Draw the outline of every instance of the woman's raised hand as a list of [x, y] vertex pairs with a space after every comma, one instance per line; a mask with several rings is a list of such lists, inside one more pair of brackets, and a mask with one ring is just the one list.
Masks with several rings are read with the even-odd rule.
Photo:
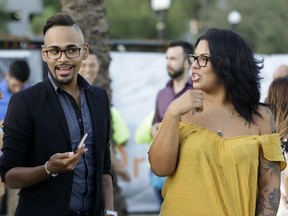
[[171, 114], [176, 116], [179, 117], [191, 111], [192, 111], [196, 110], [197, 112], [203, 110], [203, 104], [204, 98], [203, 91], [201, 90], [188, 90], [181, 96], [173, 101], [170, 105], [168, 109]]

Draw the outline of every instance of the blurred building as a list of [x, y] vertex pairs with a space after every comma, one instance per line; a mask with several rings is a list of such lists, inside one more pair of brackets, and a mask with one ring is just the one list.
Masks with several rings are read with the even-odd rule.
[[33, 17], [34, 16], [43, 12], [43, 1], [41, 0], [6, 0], [4, 6], [11, 16], [11, 18], [7, 25], [8, 30], [7, 34], [10, 35], [16, 36], [20, 38], [25, 38], [34, 39], [34, 35], [31, 29], [30, 24], [31, 21]]

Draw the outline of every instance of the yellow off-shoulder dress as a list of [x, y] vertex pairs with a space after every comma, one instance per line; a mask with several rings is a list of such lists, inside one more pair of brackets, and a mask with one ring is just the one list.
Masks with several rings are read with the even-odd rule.
[[179, 159], [175, 173], [167, 178], [162, 192], [164, 199], [161, 209], [161, 216], [243, 216], [255, 216], [257, 189], [258, 163], [258, 154], [262, 150], [266, 159], [270, 161], [281, 161], [281, 169], [285, 168], [286, 164], [283, 157], [280, 146], [280, 139], [277, 134], [240, 136], [232, 138], [226, 138], [220, 137], [208, 130], [195, 125], [179, 123], [179, 136], [180, 140]]

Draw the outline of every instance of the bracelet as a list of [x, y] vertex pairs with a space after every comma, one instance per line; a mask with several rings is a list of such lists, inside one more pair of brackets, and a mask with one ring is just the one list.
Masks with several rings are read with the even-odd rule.
[[53, 176], [51, 177], [55, 177], [59, 174], [53, 174], [49, 171], [47, 167], [48, 166], [48, 162], [50, 161], [47, 161], [44, 166], [45, 170], [47, 174]]
[[109, 210], [105, 210], [104, 213], [104, 215], [119, 216], [118, 215], [116, 211]]

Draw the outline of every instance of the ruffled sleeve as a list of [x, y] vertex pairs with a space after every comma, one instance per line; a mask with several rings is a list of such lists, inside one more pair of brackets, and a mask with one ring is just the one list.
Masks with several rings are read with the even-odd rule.
[[182, 140], [184, 139], [190, 134], [195, 132], [195, 131], [199, 130], [199, 127], [195, 125], [191, 124], [187, 124], [180, 122], [179, 125], [179, 134], [180, 142], [184, 141]]
[[265, 159], [269, 160], [270, 161], [279, 161], [281, 170], [284, 170], [286, 166], [286, 163], [283, 156], [281, 149], [281, 145], [280, 138], [278, 134], [269, 134], [267, 135], [258, 136], [257, 138], [259, 142], [260, 141], [263, 151]]

